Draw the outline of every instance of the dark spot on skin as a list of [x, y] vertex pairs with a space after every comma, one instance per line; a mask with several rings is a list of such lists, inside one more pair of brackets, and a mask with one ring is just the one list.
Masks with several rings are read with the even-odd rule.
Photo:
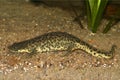
[[92, 50], [89, 51], [92, 52]]
[[96, 53], [93, 54], [96, 55]]

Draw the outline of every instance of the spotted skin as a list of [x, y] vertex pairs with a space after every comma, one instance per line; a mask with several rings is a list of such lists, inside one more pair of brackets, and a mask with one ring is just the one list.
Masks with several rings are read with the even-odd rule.
[[93, 56], [101, 58], [108, 58], [108, 59], [113, 57], [113, 56], [115, 49], [115, 47], [117, 46], [113, 45], [110, 51], [107, 51], [99, 50], [85, 42], [74, 36], [65, 32], [49, 32], [51, 33], [47, 33], [40, 36], [36, 37], [35, 38], [20, 42], [12, 44], [13, 45], [8, 46], [8, 48], [11, 52], [24, 53], [28, 53], [33, 54], [38, 53], [49, 52], [56, 51], [65, 50], [71, 53], [72, 51], [77, 50], [79, 49], [84, 51], [92, 55]]

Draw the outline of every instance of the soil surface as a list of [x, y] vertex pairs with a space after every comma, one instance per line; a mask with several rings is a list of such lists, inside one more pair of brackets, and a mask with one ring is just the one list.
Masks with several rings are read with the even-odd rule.
[[[75, 17], [74, 13], [71, 11], [63, 9], [56, 7], [49, 7], [45, 5], [36, 6], [32, 4], [29, 2], [27, 2], [0, 0], [0, 80], [120, 80], [120, 22], [113, 26], [111, 30], [106, 34], [101, 33], [104, 27], [107, 22], [107, 20], [103, 20], [98, 31], [94, 34], [90, 32], [87, 28], [87, 24], [86, 19], [83, 19], [82, 22], [84, 29], [81, 29], [79, 24], [73, 21]], [[99, 59], [90, 55], [83, 51], [79, 50], [74, 51], [73, 53], [67, 56], [62, 57], [60, 56], [66, 52], [63, 51], [58, 51], [56, 55], [54, 52], [50, 52], [46, 54], [40, 54], [36, 55], [31, 58], [27, 57], [25, 57], [22, 54], [18, 55], [10, 54], [10, 53], [7, 47], [8, 46], [16, 42], [18, 42], [26, 40], [43, 34], [46, 33], [55, 31], [67, 32], [74, 35], [95, 47], [102, 50], [108, 51], [112, 48], [110, 47], [115, 44], [117, 47], [115, 51], [115, 55], [113, 59]], [[15, 53], [18, 54], [20, 53]]]

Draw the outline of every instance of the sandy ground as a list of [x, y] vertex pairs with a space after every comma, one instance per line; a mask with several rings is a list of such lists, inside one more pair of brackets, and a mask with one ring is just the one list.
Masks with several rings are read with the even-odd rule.
[[[0, 0], [0, 80], [120, 80], [120, 27], [120, 23], [112, 27], [112, 29], [106, 34], [104, 34], [100, 33], [102, 29], [105, 25], [107, 21], [103, 20], [101, 27], [96, 34], [92, 34], [87, 28], [86, 20], [82, 20], [82, 23], [85, 29], [81, 29], [79, 25], [75, 22], [73, 20], [75, 16], [73, 12], [69, 12], [66, 10], [55, 7], [48, 7], [44, 5], [36, 6], [28, 2], [20, 3], [22, 2], [15, 2], [8, 0]], [[32, 38], [48, 32], [52, 32], [53, 31], [58, 31], [67, 32], [74, 35], [87, 42], [95, 47], [108, 51], [109, 51], [111, 47], [113, 44], [117, 45], [117, 49], [116, 49], [114, 58], [109, 60], [105, 59], [99, 59], [92, 56], [82, 51], [78, 50], [74, 51], [73, 53], [68, 56], [63, 57], [59, 56], [65, 53], [63, 51], [57, 52], [59, 54], [54, 54], [54, 52], [51, 52], [47, 54], [40, 54], [36, 55], [32, 58], [24, 57], [24, 55], [9, 55], [10, 51], [6, 47], [16, 42], [18, 42]]]

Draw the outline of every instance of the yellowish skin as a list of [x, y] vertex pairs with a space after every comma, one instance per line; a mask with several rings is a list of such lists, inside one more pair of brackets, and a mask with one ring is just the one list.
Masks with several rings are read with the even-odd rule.
[[30, 53], [32, 55], [38, 53], [48, 52], [55, 51], [65, 50], [68, 51], [68, 54], [75, 50], [78, 50], [79, 49], [84, 51], [92, 55], [93, 56], [100, 58], [104, 58], [108, 59], [112, 58], [115, 51], [115, 47], [117, 46], [113, 45], [110, 51], [107, 51], [99, 50], [94, 47], [93, 47], [87, 43], [72, 35], [65, 32], [49, 32], [51, 33], [47, 33], [42, 35], [29, 40], [23, 41], [18, 43], [14, 43], [14, 44], [8, 47], [11, 52], [24, 53]]

